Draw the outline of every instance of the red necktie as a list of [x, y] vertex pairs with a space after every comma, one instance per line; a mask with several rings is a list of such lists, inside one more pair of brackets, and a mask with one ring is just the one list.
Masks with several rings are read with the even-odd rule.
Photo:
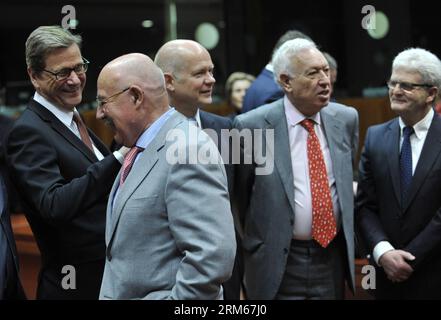
[[84, 123], [78, 113], [74, 111], [73, 116], [73, 120], [76, 124], [80, 134], [81, 139], [92, 152], [94, 153], [94, 152], [90, 136], [89, 135], [86, 127]]
[[311, 119], [306, 119], [301, 122], [301, 124], [308, 132], [307, 147], [312, 203], [312, 237], [325, 249], [336, 235], [336, 223], [333, 211], [333, 206], [326, 168], [319, 140], [314, 130], [314, 123]]
[[127, 177], [133, 165], [135, 160], [138, 153], [143, 151], [145, 149], [140, 147], [135, 146], [130, 149], [130, 150], [125, 156], [120, 177], [120, 185], [121, 187]]

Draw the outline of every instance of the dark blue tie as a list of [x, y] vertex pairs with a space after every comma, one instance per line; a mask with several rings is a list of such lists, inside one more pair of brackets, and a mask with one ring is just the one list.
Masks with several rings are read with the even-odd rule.
[[412, 152], [410, 140], [410, 136], [414, 133], [413, 127], [406, 126], [403, 130], [403, 141], [401, 149], [400, 160], [400, 167], [401, 189], [401, 193], [403, 204], [407, 197], [412, 178]]

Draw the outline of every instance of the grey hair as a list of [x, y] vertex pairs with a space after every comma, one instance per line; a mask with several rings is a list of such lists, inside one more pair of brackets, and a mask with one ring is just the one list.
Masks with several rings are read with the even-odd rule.
[[327, 52], [322, 51], [322, 53], [326, 59], [329, 65], [330, 69], [336, 70], [338, 69], [338, 65], [337, 62], [333, 56], [332, 56]]
[[60, 48], [67, 48], [74, 44], [81, 48], [82, 39], [80, 35], [74, 35], [68, 30], [64, 29], [59, 26], [40, 26], [31, 33], [27, 39], [25, 44], [26, 50], [26, 63], [28, 67], [36, 72], [42, 71], [45, 67], [45, 60], [48, 54], [49, 54], [54, 50]]
[[403, 69], [415, 72], [421, 75], [423, 83], [435, 86], [438, 88], [441, 88], [441, 62], [438, 57], [429, 51], [421, 48], [410, 48], [403, 51], [396, 56], [393, 61], [392, 67], [392, 71], [396, 69]]
[[274, 70], [274, 78], [278, 81], [281, 74], [286, 74], [293, 77], [296, 72], [293, 68], [292, 59], [296, 56], [302, 51], [309, 49], [318, 49], [314, 42], [306, 39], [297, 38], [286, 42], [277, 50], [273, 56], [272, 61], [273, 66]]

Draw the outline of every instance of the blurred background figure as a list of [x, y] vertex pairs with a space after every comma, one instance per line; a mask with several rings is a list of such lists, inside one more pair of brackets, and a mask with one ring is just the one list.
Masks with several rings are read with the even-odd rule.
[[[261, 72], [248, 90], [244, 98], [242, 113], [249, 111], [262, 105], [267, 104], [282, 98], [284, 94], [278, 83], [275, 80], [273, 70], [272, 61], [270, 61], [262, 70]], [[312, 41], [310, 37], [303, 33], [297, 30], [289, 30], [281, 36], [274, 47], [272, 55], [287, 41], [299, 38], [306, 39]]]
[[330, 72], [331, 92], [331, 101], [334, 100], [335, 100], [333, 96], [334, 90], [334, 84], [336, 83], [337, 79], [337, 70], [338, 66], [337, 62], [333, 56], [332, 56], [327, 52], [322, 52], [326, 59], [330, 68]]
[[251, 86], [252, 82], [256, 79], [253, 75], [242, 72], [233, 72], [228, 78], [225, 85], [226, 97], [228, 106], [233, 112], [227, 116], [232, 119], [242, 112], [243, 102], [247, 89]]

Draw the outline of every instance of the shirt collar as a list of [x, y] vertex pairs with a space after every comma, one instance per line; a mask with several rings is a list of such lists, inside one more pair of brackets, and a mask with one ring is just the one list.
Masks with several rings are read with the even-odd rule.
[[286, 118], [289, 125], [294, 126], [298, 125], [300, 122], [307, 118], [313, 120], [316, 124], [320, 125], [321, 123], [321, 119], [320, 114], [319, 112], [314, 115], [310, 117], [307, 117], [300, 112], [291, 102], [287, 97], [286, 95], [284, 98], [284, 105]]
[[170, 108], [168, 111], [163, 114], [150, 125], [141, 135], [138, 139], [135, 145], [144, 149], [148, 148], [147, 147], [156, 136], [162, 127], [169, 118], [175, 112], [175, 108]]
[[56, 106], [50, 102], [44, 97], [37, 92], [35, 92], [33, 99], [37, 102], [43, 106], [56, 116], [56, 118], [60, 120], [60, 121], [68, 127], [70, 127], [73, 119], [73, 112], [78, 110], [76, 110], [76, 108], [70, 111], [65, 110], [60, 108]]
[[265, 69], [270, 70], [268, 71], [274, 72], [274, 69], [272, 64], [270, 63], [268, 63], [265, 67]]
[[[427, 113], [425, 117], [413, 126], [414, 132], [417, 138], [420, 139], [424, 136], [423, 135], [427, 133], [431, 124], [432, 120], [434, 116], [434, 112], [433, 108], [430, 108], [429, 112]], [[404, 127], [406, 127], [405, 123], [403, 121], [400, 116], [399, 121], [399, 123], [401, 136], [402, 136]]]

